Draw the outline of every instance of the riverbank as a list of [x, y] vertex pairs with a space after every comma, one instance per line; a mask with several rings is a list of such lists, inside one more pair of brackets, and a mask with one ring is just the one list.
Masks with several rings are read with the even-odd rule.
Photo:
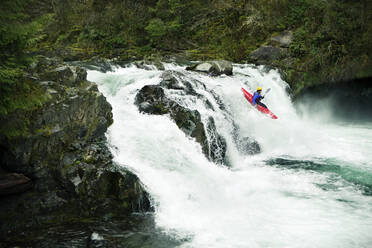
[[[111, 106], [99, 91], [96, 84], [86, 80], [87, 73], [83, 68], [64, 64], [57, 59], [39, 57], [33, 67], [28, 68], [28, 73], [20, 80], [27, 80], [34, 88], [33, 92], [35, 98], [41, 99], [38, 104], [24, 108], [20, 108], [1, 116], [0, 155], [0, 198], [1, 240], [11, 242], [10, 236], [15, 238], [14, 242], [36, 242], [31, 238], [35, 229], [40, 233], [46, 232], [50, 226], [65, 226], [119, 218], [129, 222], [134, 212], [146, 212], [151, 210], [149, 197], [138, 178], [129, 171], [116, 165], [113, 161], [105, 135], [106, 130], [113, 123]], [[30, 237], [23, 239], [22, 233], [30, 233]]]

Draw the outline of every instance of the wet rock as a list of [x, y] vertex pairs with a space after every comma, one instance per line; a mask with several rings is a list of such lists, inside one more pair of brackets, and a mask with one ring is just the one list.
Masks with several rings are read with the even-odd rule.
[[169, 114], [170, 117], [185, 134], [195, 139], [202, 147], [202, 149], [207, 158], [219, 164], [223, 164], [226, 151], [226, 141], [218, 134], [212, 117], [209, 118], [206, 127], [203, 123], [200, 113], [196, 110], [192, 110], [181, 105], [175, 100], [170, 98], [165, 94], [165, 90], [176, 90], [181, 92], [180, 95], [189, 95], [198, 97], [202, 97], [197, 94], [190, 82], [185, 81], [180, 73], [169, 71], [171, 72], [164, 72], [162, 76], [163, 80], [159, 85], [146, 85], [140, 90], [136, 96], [135, 103], [138, 107], [140, 112], [158, 115]]
[[105, 240], [103, 236], [95, 232], [94, 232], [89, 236], [88, 240], [87, 245], [88, 248], [95, 248], [108, 247], [112, 247], [113, 244], [109, 244], [111, 243], [107, 240]]
[[160, 84], [163, 87], [167, 89], [171, 89], [183, 91], [186, 94], [191, 95], [195, 95], [197, 94], [193, 87], [191, 83], [185, 79], [183, 74], [179, 72], [175, 71], [165, 71], [161, 76], [162, 80]]
[[218, 60], [220, 61], [210, 61], [197, 63], [193, 65], [186, 68], [186, 70], [190, 70], [194, 71], [207, 73], [212, 75], [215, 76], [224, 74], [228, 75], [232, 75], [233, 68], [231, 62], [223, 60]]
[[237, 143], [238, 150], [242, 153], [248, 155], [253, 155], [257, 154], [261, 152], [261, 148], [258, 142], [252, 138], [248, 137], [245, 137], [238, 140]]
[[206, 136], [203, 124], [201, 120], [200, 113], [197, 111], [188, 109], [178, 104], [177, 102], [173, 101], [165, 96], [164, 90], [161, 86], [157, 85], [147, 85], [142, 88], [137, 95], [135, 101], [140, 111], [145, 113], [159, 115], [166, 114], [170, 114], [170, 116], [175, 122], [180, 129], [186, 134], [196, 139], [196, 141], [202, 145], [203, 149], [208, 151], [209, 155], [209, 150], [207, 146]]
[[[11, 127], [15, 123], [25, 123], [26, 131], [14, 136], [0, 135], [0, 165], [5, 171], [24, 174], [5, 178], [2, 185], [3, 190], [7, 195], [2, 197], [0, 204], [0, 233], [6, 230], [16, 231], [25, 226], [39, 226], [49, 222], [57, 223], [64, 221], [84, 217], [103, 216], [124, 216], [136, 211], [147, 211], [151, 210], [149, 198], [137, 177], [128, 171], [114, 164], [104, 135], [109, 125], [113, 122], [111, 108], [105, 97], [99, 92], [95, 83], [86, 81], [86, 71], [79, 67], [49, 62], [45, 59], [48, 63], [38, 63], [30, 72], [38, 80], [34, 83], [40, 87], [41, 99], [45, 99], [41, 105], [26, 111], [8, 115], [6, 119], [1, 120], [3, 125]], [[8, 196], [8, 192], [20, 192], [25, 189], [29, 190], [20, 194]], [[30, 182], [27, 178], [32, 178], [33, 188], [29, 189]], [[38, 64], [42, 66], [45, 70], [38, 68]]]
[[0, 196], [14, 194], [21, 193], [28, 190], [32, 187], [32, 184], [31, 179], [22, 174], [12, 173], [7, 173], [5, 174], [0, 174]]
[[139, 60], [141, 61], [137, 61], [133, 62], [133, 66], [134, 64], [137, 68], [147, 70], [153, 70], [154, 68], [158, 70], [165, 70], [165, 68], [163, 64], [162, 64], [160, 60]]
[[209, 150], [210, 152], [209, 157], [210, 155], [212, 161], [216, 162], [218, 164], [225, 164], [226, 152], [227, 147], [225, 139], [220, 135], [218, 133], [216, 129], [214, 120], [211, 116], [208, 120], [207, 129], [207, 133], [209, 137], [209, 144], [210, 148]]
[[166, 106], [170, 104], [169, 103], [168, 99], [166, 99], [164, 91], [160, 86], [156, 85], [145, 85], [139, 92], [136, 96], [135, 102], [138, 106], [140, 111], [143, 112], [151, 114], [164, 114], [169, 113], [169, 109]]

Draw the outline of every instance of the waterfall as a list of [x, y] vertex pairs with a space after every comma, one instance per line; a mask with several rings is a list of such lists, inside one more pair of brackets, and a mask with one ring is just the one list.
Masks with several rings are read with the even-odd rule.
[[[113, 107], [114, 122], [107, 134], [116, 162], [137, 174], [151, 195], [155, 210], [155, 223], [167, 233], [183, 241], [182, 247], [329, 247], [372, 247], [372, 154], [372, 127], [367, 125], [348, 125], [313, 119], [298, 116], [288, 93], [288, 86], [276, 71], [250, 65], [234, 65], [234, 75], [213, 77], [195, 72], [186, 71], [184, 67], [165, 63], [166, 71], [173, 71], [178, 83], [191, 88], [193, 93], [189, 94], [185, 91], [161, 86], [163, 72], [155, 69], [146, 70], [131, 66], [124, 68], [116, 68], [114, 72], [88, 71], [88, 79], [96, 83]], [[138, 92], [146, 85], [158, 85], [163, 88], [165, 96], [173, 103], [193, 111], [198, 111], [205, 129], [213, 118], [216, 134], [222, 137], [226, 145], [225, 163], [216, 163], [204, 152], [200, 143], [179, 128], [169, 114], [155, 115], [141, 113], [135, 103]], [[259, 86], [271, 90], [262, 101], [280, 118], [273, 120], [254, 109], [242, 95], [241, 86], [252, 93]], [[247, 153], [241, 147], [246, 139], [257, 142], [260, 148], [260, 153]], [[206, 130], [209, 147], [215, 134]]]

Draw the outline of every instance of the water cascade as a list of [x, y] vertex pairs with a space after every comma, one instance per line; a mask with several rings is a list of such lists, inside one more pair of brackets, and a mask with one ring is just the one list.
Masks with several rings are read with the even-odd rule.
[[[156, 225], [170, 235], [182, 241], [181, 247], [233, 247], [372, 247], [372, 126], [366, 124], [352, 125], [314, 117], [298, 116], [288, 93], [288, 86], [280, 77], [277, 71], [249, 65], [234, 65], [234, 75], [213, 77], [196, 72], [186, 71], [184, 67], [165, 63], [166, 70], [172, 71], [180, 84], [188, 82], [194, 94], [172, 88], [164, 89], [165, 96], [182, 107], [199, 112], [204, 128], [212, 118], [215, 129], [225, 142], [225, 163], [216, 163], [206, 155], [200, 143], [179, 128], [169, 114], [157, 115], [141, 113], [135, 103], [136, 95], [145, 85], [160, 85], [163, 72], [156, 69], [146, 70], [131, 66], [124, 68], [116, 68], [114, 72], [88, 71], [88, 79], [96, 83], [113, 107], [114, 122], [107, 134], [116, 162], [137, 174], [151, 195], [155, 210]], [[252, 93], [257, 87], [272, 88], [263, 101], [280, 119], [273, 120], [255, 110], [243, 97], [241, 86]], [[259, 152], [248, 153], [241, 147], [246, 139], [259, 143]], [[214, 139], [207, 130], [207, 140]]]

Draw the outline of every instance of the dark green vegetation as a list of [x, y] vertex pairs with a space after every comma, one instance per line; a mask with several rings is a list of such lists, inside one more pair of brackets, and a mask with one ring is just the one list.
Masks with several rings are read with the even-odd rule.
[[[249, 54], [258, 47], [269, 42], [269, 39], [284, 30], [291, 30], [295, 37], [289, 48], [291, 63], [281, 63], [281, 59], [270, 64], [283, 68], [286, 80], [290, 82], [296, 92], [305, 86], [316, 83], [328, 81], [342, 81], [354, 78], [362, 78], [372, 75], [371, 49], [372, 37], [372, 3], [367, 0], [329, 0], [229, 0], [225, 1], [197, 0], [147, 0], [143, 1], [125, 0], [106, 1], [102, 0], [56, 0], [52, 1], [42, 0], [4, 0], [1, 5], [0, 16], [1, 24], [0, 37], [1, 65], [0, 69], [1, 91], [0, 115], [18, 108], [26, 108], [40, 103], [39, 97], [29, 97], [35, 90], [29, 83], [17, 81], [28, 63], [21, 51], [38, 52], [60, 56], [66, 60], [79, 60], [98, 55], [105, 57], [114, 57], [124, 60], [140, 59], [146, 57], [180, 53], [191, 59], [225, 59], [237, 62], [250, 62]], [[29, 98], [26, 105], [8, 96], [17, 87], [17, 94], [21, 98], [27, 94]]]
[[[27, 5], [25, 0], [6, 0], [1, 2], [0, 11], [0, 21], [1, 25], [0, 30], [0, 122], [2, 123], [11, 114], [15, 114], [19, 111], [29, 111], [41, 106], [46, 99], [42, 95], [39, 87], [32, 83], [32, 79], [26, 76], [27, 69], [34, 59], [25, 53], [26, 49], [33, 46], [38, 42], [37, 38], [45, 23], [42, 20], [34, 21], [26, 14]], [[1, 125], [0, 129], [0, 133], [7, 132], [6, 135], [15, 136], [25, 131], [28, 120], [26, 117], [22, 123], [14, 123], [12, 130], [4, 130], [5, 126]]]

